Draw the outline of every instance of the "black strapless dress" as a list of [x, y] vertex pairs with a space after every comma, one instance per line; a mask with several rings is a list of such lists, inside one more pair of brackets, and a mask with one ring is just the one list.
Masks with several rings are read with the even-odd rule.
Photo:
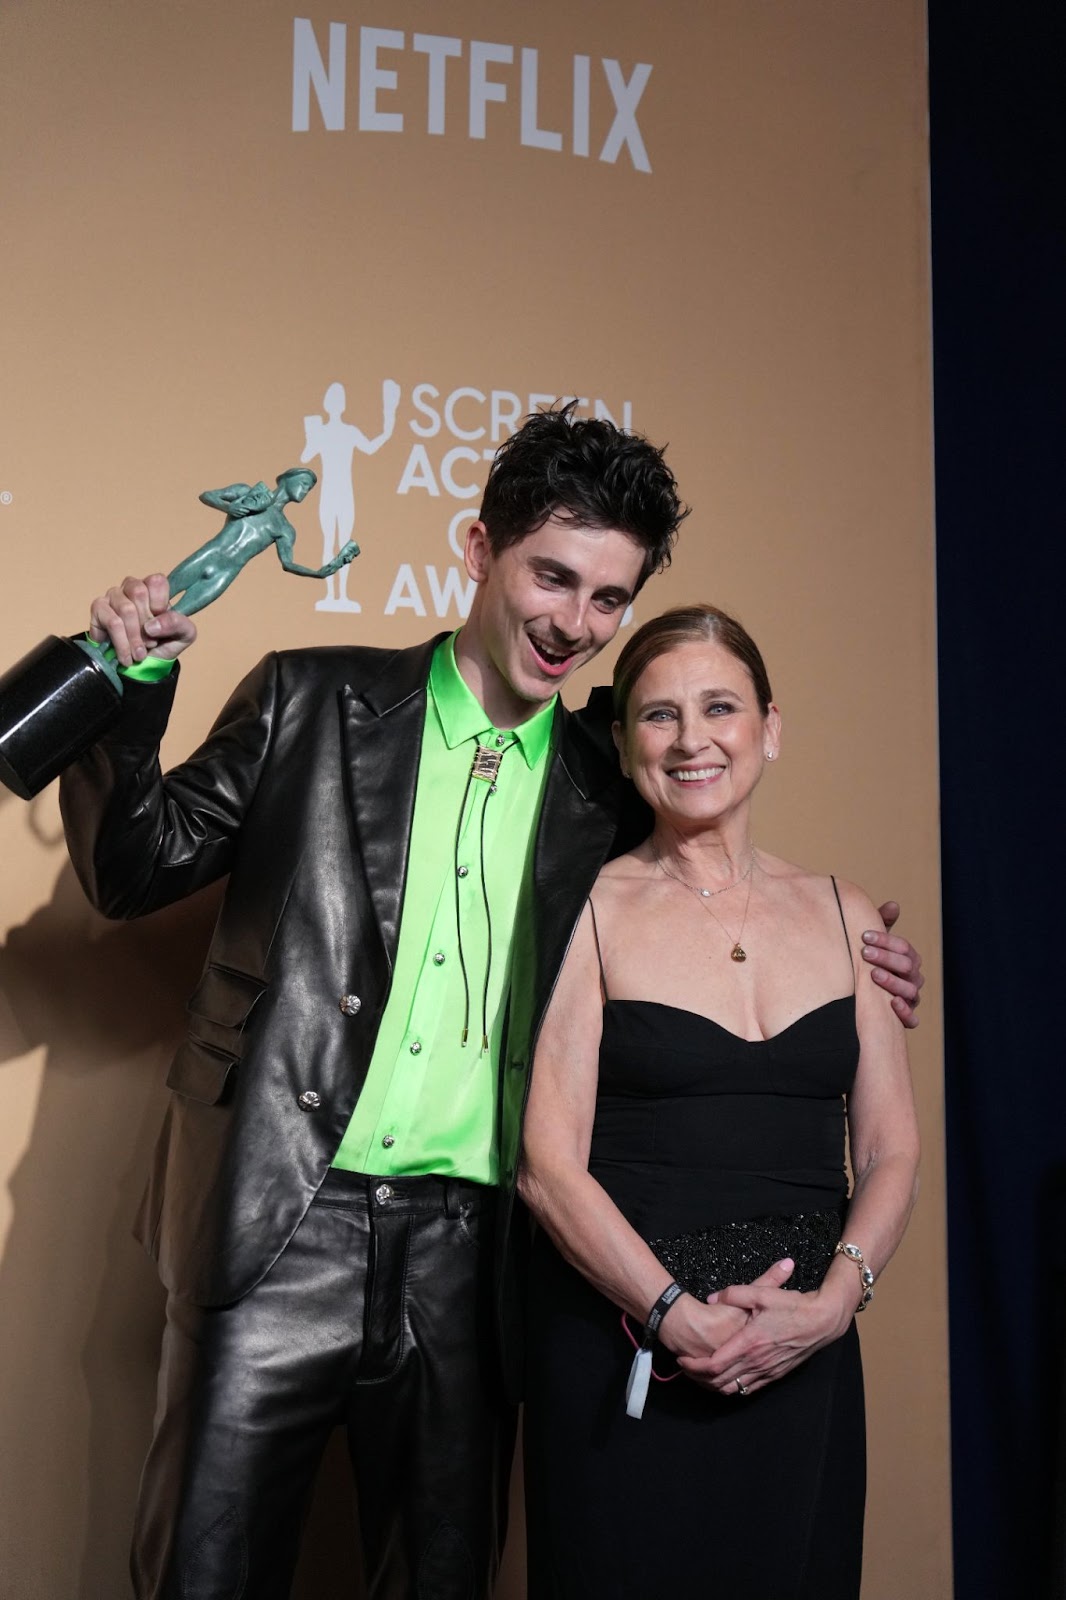
[[[525, 1441], [530, 1600], [669, 1600], [714, 1594], [716, 1600], [855, 1600], [859, 1593], [865, 1484], [865, 1430], [861, 1365], [855, 1328], [778, 1381], [748, 1397], [718, 1397], [682, 1376], [652, 1384], [641, 1420], [625, 1416], [625, 1386], [633, 1352], [617, 1309], [564, 1262], [541, 1232], [533, 1248]], [[638, 1232], [678, 1271], [701, 1252], [692, 1236], [711, 1229], [711, 1287], [752, 1279], [783, 1255], [810, 1226], [824, 1253], [827, 1216], [835, 1238], [847, 1199], [844, 1101], [859, 1059], [853, 995], [824, 1003], [766, 1041], [745, 1041], [696, 1013], [648, 1001], [606, 1000], [590, 1170]]]

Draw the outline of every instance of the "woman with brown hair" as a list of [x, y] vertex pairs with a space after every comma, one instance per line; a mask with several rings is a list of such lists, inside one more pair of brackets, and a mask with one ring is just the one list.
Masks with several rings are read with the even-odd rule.
[[[624, 769], [655, 816], [649, 839], [602, 869], [569, 951], [539, 1042], [526, 1121], [522, 1193], [541, 1225], [534, 1251], [526, 1441], [531, 1600], [716, 1592], [726, 1600], [853, 1600], [859, 1593], [865, 1472], [862, 1377], [854, 1319], [901, 1238], [916, 1192], [918, 1140], [903, 1034], [884, 992], [859, 978], [861, 931], [876, 914], [860, 889], [787, 862], [754, 843], [752, 793], [780, 750], [781, 724], [760, 652], [739, 623], [711, 606], [691, 606], [646, 623], [628, 642], [615, 669], [615, 737]], [[845, 1165], [847, 1135], [855, 1180], [849, 1198]]]

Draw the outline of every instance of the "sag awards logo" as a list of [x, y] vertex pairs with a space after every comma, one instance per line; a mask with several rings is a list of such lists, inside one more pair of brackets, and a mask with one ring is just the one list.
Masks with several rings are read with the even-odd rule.
[[[548, 59], [542, 64], [568, 109], [559, 126], [544, 126], [540, 109], [541, 53], [537, 48], [439, 35], [368, 26], [358, 28], [358, 72], [349, 72], [349, 30], [346, 23], [330, 21], [327, 33], [317, 33], [311, 19], [294, 17], [292, 72], [292, 132], [310, 131], [313, 99], [325, 131], [344, 132], [353, 122], [360, 133], [403, 134], [408, 120], [389, 98], [399, 88], [414, 85], [424, 97], [424, 126], [427, 134], [440, 136], [464, 127], [471, 140], [517, 136], [520, 145], [615, 164], [624, 153], [635, 170], [647, 174], [652, 170], [637, 114], [653, 67], [640, 61], [627, 69], [614, 57], [601, 57], [594, 72], [592, 57], [583, 54]], [[489, 111], [489, 106], [517, 104], [518, 126], [506, 111]], [[354, 92], [349, 96], [349, 77], [356, 79]]]
[[[486, 470], [501, 443], [513, 434], [528, 413], [577, 400], [576, 415], [609, 420], [627, 431], [632, 431], [632, 403], [628, 399], [609, 405], [603, 398], [459, 386], [445, 392], [427, 381], [413, 385], [398, 429], [403, 397], [400, 385], [387, 378], [381, 385], [380, 430], [371, 434], [345, 418], [347, 399], [344, 384], [335, 380], [325, 389], [321, 413], [304, 417], [305, 443], [300, 462], [315, 465], [320, 479], [318, 504], [324, 566], [352, 539], [360, 539], [354, 478], [365, 470], [360, 458], [374, 456], [390, 445], [385, 459], [393, 470], [396, 496], [404, 499], [403, 523], [421, 521], [416, 508], [440, 502], [440, 532], [448, 553], [440, 561], [417, 566], [411, 561], [399, 562], [382, 612], [387, 617], [408, 609], [419, 617], [467, 617], [475, 589], [462, 563], [466, 526], [477, 517]], [[348, 587], [357, 580], [358, 563], [325, 580], [325, 592], [316, 602], [317, 611], [357, 613], [363, 608]], [[362, 419], [376, 425], [377, 416]]]

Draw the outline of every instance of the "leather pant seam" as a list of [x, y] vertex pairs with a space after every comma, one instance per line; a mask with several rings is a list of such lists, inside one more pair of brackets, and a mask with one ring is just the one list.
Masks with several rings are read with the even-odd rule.
[[423, 1580], [434, 1542], [442, 1532], [450, 1532], [462, 1547], [470, 1575], [466, 1593], [466, 1600], [474, 1600], [474, 1581], [472, 1556], [467, 1541], [460, 1530], [450, 1518], [442, 1517], [438, 1522], [437, 1526], [422, 1552], [419, 1561], [416, 1593], [420, 1600], [424, 1593]]
[[356, 1387], [367, 1388], [391, 1382], [402, 1367], [406, 1346], [406, 1299], [409, 1269], [412, 1228], [409, 1226], [406, 1231], [404, 1251], [404, 1260], [399, 1297], [399, 1346], [396, 1359], [390, 1371], [375, 1378], [356, 1378]]
[[200, 1552], [226, 1522], [231, 1520], [236, 1523], [241, 1558], [238, 1586], [232, 1590], [228, 1600], [244, 1600], [248, 1576], [248, 1546], [244, 1525], [238, 1509], [231, 1505], [199, 1536], [195, 1543], [188, 1562], [183, 1565], [181, 1583], [183, 1598], [188, 1596], [190, 1583], [195, 1575], [193, 1570]]

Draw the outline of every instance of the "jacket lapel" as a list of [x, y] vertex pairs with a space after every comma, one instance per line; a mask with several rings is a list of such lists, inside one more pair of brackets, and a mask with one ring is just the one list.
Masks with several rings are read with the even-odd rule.
[[340, 696], [347, 785], [356, 834], [355, 842], [391, 971], [397, 947], [426, 708], [426, 688], [433, 652], [444, 635], [440, 635], [424, 644], [395, 653], [371, 683], [358, 691], [346, 686]]
[[533, 1022], [536, 1027], [546, 1006], [582, 908], [598, 872], [611, 850], [619, 815], [621, 782], [616, 764], [602, 756], [569, 715], [561, 711], [557, 721], [556, 754], [548, 780], [535, 847], [531, 914], [536, 954], [535, 966]]
[[502, 1184], [514, 1183], [521, 1121], [537, 1032], [586, 899], [601, 866], [613, 849], [621, 802], [622, 783], [616, 763], [598, 748], [574, 719], [560, 708], [555, 724], [555, 750], [541, 810], [532, 873], [523, 887], [515, 926], [506, 1059], [502, 1066], [499, 1128]]

